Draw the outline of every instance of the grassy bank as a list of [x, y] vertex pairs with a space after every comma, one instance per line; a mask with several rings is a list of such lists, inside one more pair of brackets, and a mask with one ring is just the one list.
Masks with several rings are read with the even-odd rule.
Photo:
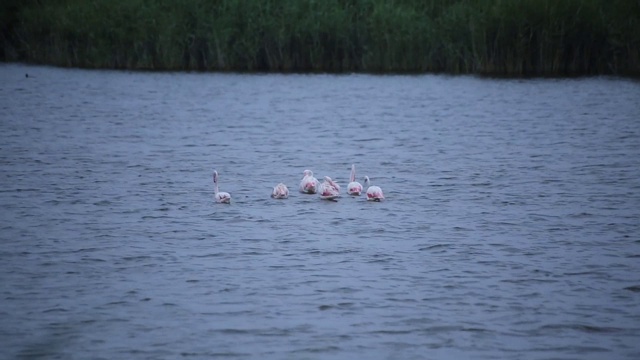
[[0, 60], [95, 68], [230, 71], [293, 71], [436, 72], [511, 75], [557, 76], [591, 74], [640, 75], [640, 0], [290, 0], [5, 0], [0, 4], [3, 46], [0, 50]]

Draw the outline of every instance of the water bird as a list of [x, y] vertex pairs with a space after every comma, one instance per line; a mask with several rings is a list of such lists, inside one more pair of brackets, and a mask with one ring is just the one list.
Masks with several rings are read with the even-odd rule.
[[299, 186], [300, 192], [308, 194], [313, 194], [317, 193], [319, 182], [313, 175], [313, 172], [310, 170], [303, 170], [303, 177], [301, 181]]
[[277, 199], [284, 199], [288, 198], [289, 192], [288, 188], [287, 187], [284, 183], [280, 183], [274, 187], [272, 193], [271, 197]]
[[350, 176], [350, 181], [347, 188], [347, 193], [350, 195], [354, 195], [358, 196], [362, 193], [363, 187], [360, 183], [355, 180], [356, 179], [355, 166], [353, 163], [352, 166]]
[[340, 196], [340, 186], [328, 176], [324, 176], [324, 182], [320, 184], [320, 195], [322, 199], [329, 200], [334, 200]]
[[214, 191], [215, 197], [215, 201], [219, 203], [223, 203], [230, 204], [231, 198], [230, 194], [226, 192], [221, 192], [219, 191], [218, 182], [218, 173], [215, 169], [213, 173]]
[[378, 201], [378, 202], [384, 199], [384, 195], [381, 188], [377, 186], [374, 186], [370, 184], [371, 182], [368, 176], [364, 176], [365, 185], [367, 186], [367, 190], [366, 192], [368, 201]]

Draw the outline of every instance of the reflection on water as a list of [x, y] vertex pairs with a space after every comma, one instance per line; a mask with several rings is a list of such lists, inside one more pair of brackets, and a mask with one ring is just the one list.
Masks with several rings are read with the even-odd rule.
[[[0, 346], [5, 357], [136, 358], [216, 357], [317, 359], [505, 358], [638, 358], [640, 327], [640, 208], [640, 84], [617, 78], [554, 80], [503, 80], [440, 76], [163, 74], [73, 70], [7, 64], [0, 66], [0, 170], [2, 208]], [[318, 179], [329, 175], [342, 186], [342, 198], [333, 203], [296, 191], [304, 169], [312, 169]], [[351, 164], [356, 164], [360, 183], [365, 175], [384, 190], [386, 201], [375, 203], [345, 195]], [[212, 169], [220, 172], [220, 189], [232, 193], [232, 205], [214, 203]], [[271, 189], [281, 181], [292, 191], [287, 200], [270, 199]]]

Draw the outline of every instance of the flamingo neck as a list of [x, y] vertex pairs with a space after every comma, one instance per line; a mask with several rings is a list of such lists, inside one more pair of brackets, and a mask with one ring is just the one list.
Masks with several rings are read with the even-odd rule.
[[354, 182], [355, 180], [355, 175], [356, 177], [355, 171], [355, 167], [353, 164], [352, 167], [350, 177], [350, 182]]

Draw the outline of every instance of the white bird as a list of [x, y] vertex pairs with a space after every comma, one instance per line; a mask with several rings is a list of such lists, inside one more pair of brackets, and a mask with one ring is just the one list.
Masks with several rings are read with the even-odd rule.
[[329, 177], [325, 175], [324, 182], [320, 184], [320, 195], [322, 199], [333, 200], [340, 196], [340, 186]]
[[301, 181], [299, 186], [300, 192], [308, 194], [314, 194], [317, 192], [319, 183], [317, 179], [313, 176], [313, 172], [310, 170], [304, 170], [303, 173], [304, 175]]
[[347, 188], [347, 193], [350, 195], [354, 195], [358, 196], [362, 193], [363, 187], [360, 183], [355, 180], [356, 176], [355, 170], [355, 166], [353, 163], [351, 170], [350, 177], [350, 181]]
[[374, 186], [370, 185], [370, 180], [368, 176], [365, 176], [364, 180], [367, 187], [367, 191], [366, 192], [368, 201], [380, 201], [384, 199], [384, 195], [381, 188], [377, 186]]
[[274, 187], [272, 193], [271, 197], [277, 199], [284, 199], [288, 198], [289, 192], [288, 188], [287, 187], [284, 183], [280, 183]]
[[229, 193], [225, 192], [220, 192], [218, 186], [218, 174], [216, 170], [215, 169], [213, 173], [214, 191], [215, 197], [215, 201], [219, 203], [224, 203], [229, 204], [231, 200], [231, 197]]

